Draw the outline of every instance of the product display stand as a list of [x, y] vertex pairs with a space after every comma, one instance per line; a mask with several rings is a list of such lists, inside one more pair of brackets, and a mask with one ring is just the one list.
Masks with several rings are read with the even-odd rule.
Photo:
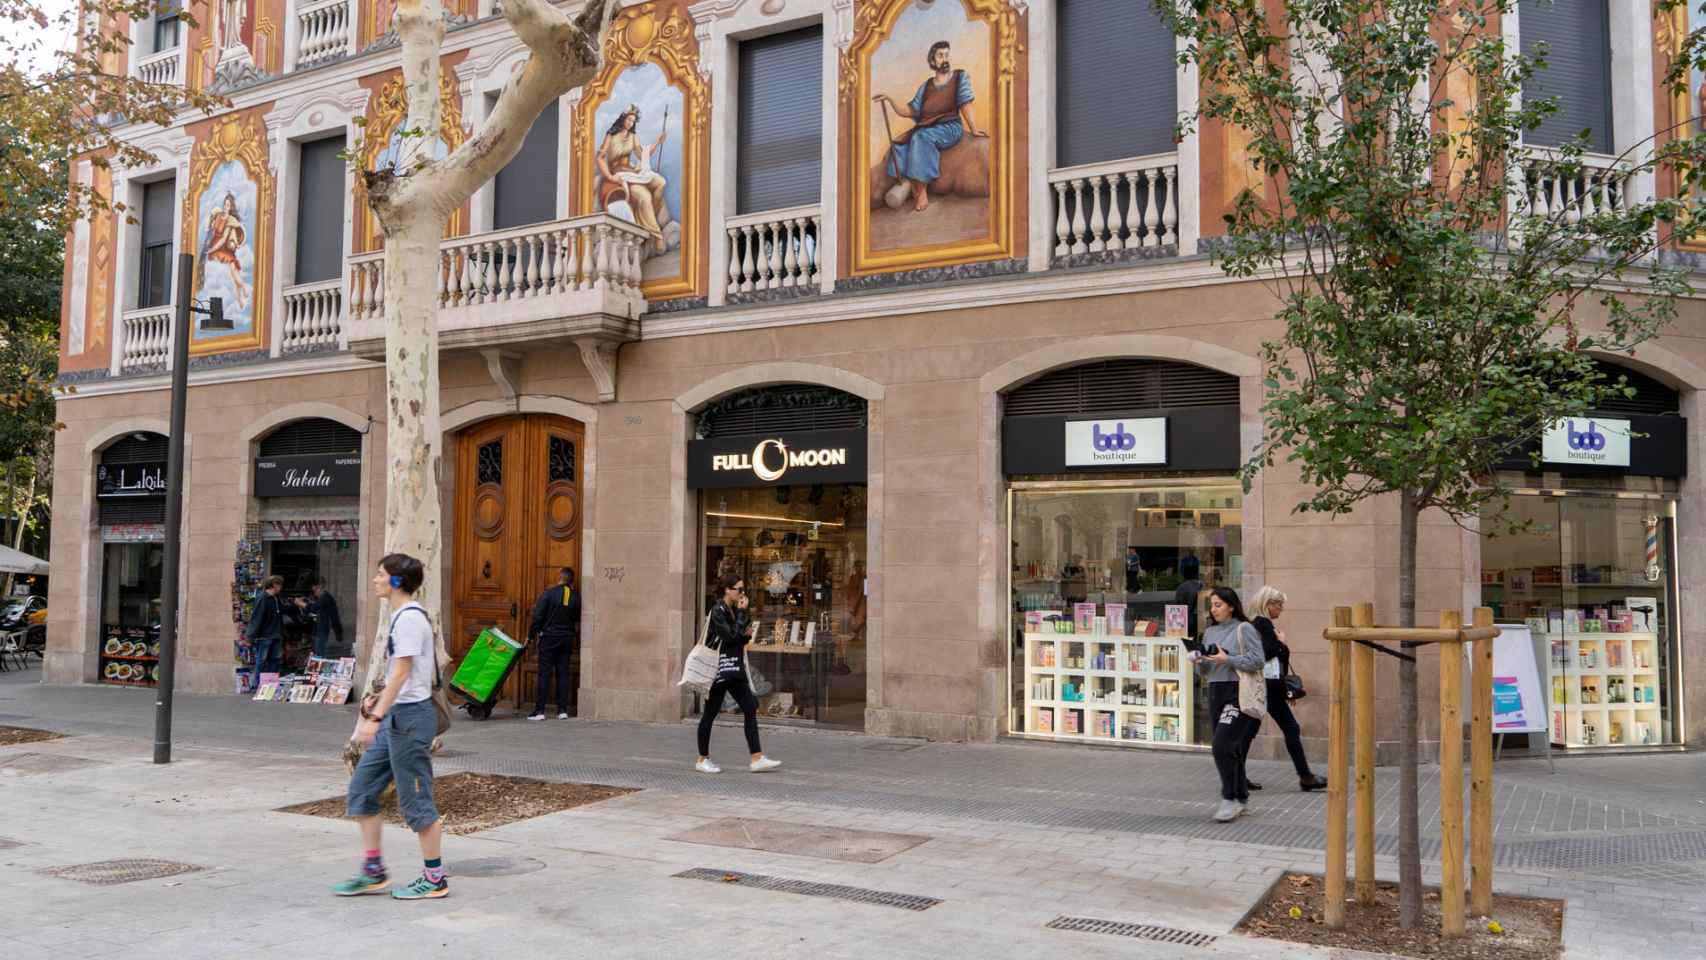
[[1549, 674], [1551, 707], [1551, 741], [1568, 747], [1661, 745], [1665, 742], [1659, 699], [1658, 634], [1651, 632], [1565, 632], [1547, 635], [1550, 640]]
[[1181, 638], [1081, 633], [1026, 632], [1025, 637], [1025, 733], [1059, 739], [1119, 743], [1184, 743], [1192, 727], [1193, 669]]

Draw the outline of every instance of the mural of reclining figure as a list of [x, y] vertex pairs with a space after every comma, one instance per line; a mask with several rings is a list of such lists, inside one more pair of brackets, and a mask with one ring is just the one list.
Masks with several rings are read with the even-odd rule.
[[975, 127], [969, 107], [975, 98], [969, 74], [952, 67], [950, 42], [943, 40], [931, 44], [926, 58], [933, 73], [920, 84], [914, 97], [903, 111], [888, 94], [877, 93], [874, 99], [913, 120], [915, 126], [892, 140], [885, 172], [897, 181], [884, 198], [890, 208], [899, 208], [910, 194], [916, 211], [926, 210], [929, 204], [928, 185], [941, 175], [941, 154], [961, 143], [966, 134], [980, 138], [988, 135]]

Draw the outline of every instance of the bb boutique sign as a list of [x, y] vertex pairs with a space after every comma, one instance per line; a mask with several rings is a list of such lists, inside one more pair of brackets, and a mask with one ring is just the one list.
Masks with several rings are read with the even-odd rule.
[[688, 483], [692, 488], [775, 486], [799, 484], [863, 483], [867, 478], [867, 448], [865, 431], [857, 430], [799, 432], [769, 436], [714, 438], [690, 441], [688, 457]]
[[1127, 418], [1110, 420], [1070, 421], [1065, 423], [1065, 466], [1155, 465], [1167, 463], [1167, 422], [1165, 418]]
[[97, 467], [97, 496], [101, 499], [110, 499], [152, 497], [164, 497], [167, 491], [165, 462], [151, 462], [116, 464], [102, 464]]
[[1542, 461], [1556, 463], [1628, 467], [1630, 463], [1632, 423], [1628, 420], [1582, 417], [1561, 420], [1552, 425], [1542, 437]]
[[312, 454], [256, 458], [254, 466], [254, 494], [259, 497], [309, 496], [358, 496], [360, 491], [361, 456], [356, 453]]

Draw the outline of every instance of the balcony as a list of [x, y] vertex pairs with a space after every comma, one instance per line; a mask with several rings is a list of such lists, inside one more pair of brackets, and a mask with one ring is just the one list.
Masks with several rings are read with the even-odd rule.
[[1053, 195], [1055, 245], [1052, 256], [1056, 266], [1175, 254], [1179, 241], [1179, 172], [1177, 155], [1171, 153], [1051, 171], [1047, 179]]
[[354, 16], [352, 10], [352, 0], [330, 0], [330, 2], [311, 2], [298, 7], [297, 14], [295, 69], [309, 68], [342, 59], [350, 54], [353, 48]]
[[135, 62], [135, 75], [138, 79], [148, 83], [178, 85], [182, 84], [183, 72], [181, 68], [182, 54], [182, 46], [143, 56]]
[[729, 218], [725, 223], [728, 261], [726, 292], [729, 304], [821, 292], [822, 278], [819, 259], [819, 239], [822, 229], [821, 208], [814, 205]]
[[1615, 158], [1603, 155], [1585, 154], [1578, 169], [1566, 170], [1559, 156], [1549, 150], [1534, 150], [1524, 162], [1515, 188], [1519, 195], [1515, 200], [1518, 207], [1524, 206], [1531, 215], [1546, 217], [1562, 211], [1571, 223], [1604, 212], [1625, 210], [1630, 201], [1630, 174], [1617, 166]]
[[[641, 291], [641, 263], [647, 235], [634, 225], [601, 213], [443, 241], [435, 284], [441, 347], [445, 349], [498, 348], [534, 342], [574, 341], [586, 358], [588, 349], [607, 350], [613, 366], [614, 345], [634, 339], [647, 304]], [[383, 356], [385, 291], [383, 252], [350, 258], [348, 347], [356, 354], [373, 358]], [[594, 370], [601, 394], [614, 389]]]
[[286, 286], [283, 291], [283, 312], [278, 353], [289, 354], [337, 349], [344, 343], [343, 282], [338, 279]]
[[172, 350], [174, 307], [169, 304], [125, 311], [121, 316], [117, 357], [118, 374], [132, 374], [155, 372], [168, 369]]

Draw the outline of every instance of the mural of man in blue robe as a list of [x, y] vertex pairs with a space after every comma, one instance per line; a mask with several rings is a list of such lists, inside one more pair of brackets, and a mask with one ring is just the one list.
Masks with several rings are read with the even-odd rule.
[[976, 129], [968, 108], [975, 98], [970, 79], [966, 72], [952, 68], [950, 44], [945, 40], [932, 43], [926, 56], [933, 75], [921, 83], [914, 97], [904, 111], [886, 94], [877, 94], [874, 99], [911, 118], [915, 126], [892, 140], [886, 173], [911, 189], [915, 210], [924, 211], [929, 205], [928, 185], [940, 176], [940, 155], [958, 144], [968, 132], [974, 138], [988, 135]]

